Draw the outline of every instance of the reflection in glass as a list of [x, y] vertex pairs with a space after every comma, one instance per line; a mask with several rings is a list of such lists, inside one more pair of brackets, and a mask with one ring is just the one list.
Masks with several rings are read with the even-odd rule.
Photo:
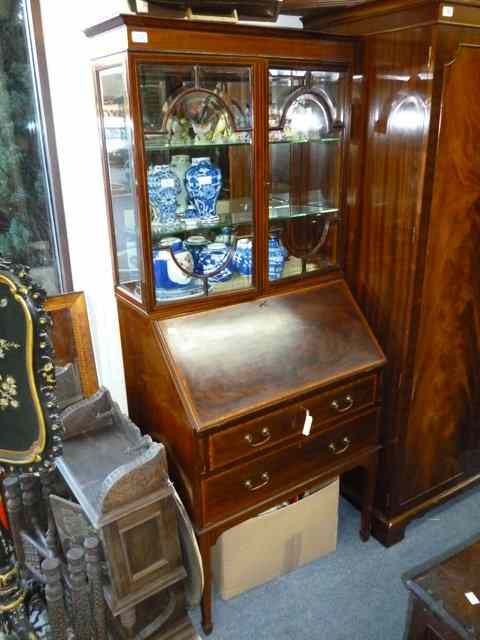
[[103, 117], [103, 123], [112, 202], [113, 225], [115, 240], [117, 275], [119, 285], [126, 289], [131, 296], [141, 299], [140, 282], [141, 255], [140, 251], [138, 222], [134, 194], [134, 178], [133, 180], [130, 134], [127, 118], [127, 107], [123, 67], [114, 67], [99, 71], [99, 78]]
[[215, 294], [252, 287], [255, 270], [253, 260], [254, 232], [252, 206], [252, 143], [251, 72], [248, 67], [205, 66], [201, 65], [140, 64], [139, 70], [146, 162], [146, 173], [153, 246], [153, 266], [157, 303]]
[[269, 277], [270, 281], [314, 271], [320, 271], [335, 265], [337, 258], [336, 254], [341, 172], [341, 153], [343, 134], [343, 109], [346, 76], [339, 72], [290, 69], [270, 69], [269, 130], [271, 183], [269, 205]]
[[15, 262], [28, 264], [32, 268], [31, 275], [51, 296], [61, 290], [59, 259], [52, 194], [49, 187], [46, 158], [46, 151], [32, 59], [33, 54], [29, 47], [29, 29], [24, 0], [12, 0], [0, 3], [0, 252]]

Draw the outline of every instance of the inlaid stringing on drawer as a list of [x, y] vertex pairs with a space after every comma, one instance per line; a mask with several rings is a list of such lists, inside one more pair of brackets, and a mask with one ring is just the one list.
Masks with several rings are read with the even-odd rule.
[[377, 376], [370, 376], [357, 381], [314, 396], [301, 403], [303, 411], [300, 428], [302, 428], [306, 410], [308, 410], [313, 418], [312, 431], [333, 419], [353, 413], [359, 409], [363, 409], [375, 402], [377, 393]]
[[353, 382], [315, 395], [302, 402], [298, 402], [280, 411], [273, 412], [263, 417], [249, 421], [237, 427], [232, 427], [209, 437], [209, 463], [212, 470], [263, 451], [284, 440], [302, 433], [307, 409], [313, 417], [312, 434], [328, 427], [332, 421], [373, 405], [376, 399], [377, 378], [374, 374]]
[[225, 472], [217, 474], [203, 481], [205, 500], [205, 512], [207, 522], [213, 522], [218, 518], [233, 514], [270, 497], [290, 487], [320, 475], [323, 468], [327, 469], [351, 454], [377, 445], [378, 431], [378, 409], [348, 419], [317, 435], [300, 439], [286, 449], [265, 455]]

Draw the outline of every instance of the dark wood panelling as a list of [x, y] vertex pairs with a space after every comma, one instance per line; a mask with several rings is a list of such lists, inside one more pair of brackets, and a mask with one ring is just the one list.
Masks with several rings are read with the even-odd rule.
[[470, 454], [477, 450], [480, 439], [480, 280], [479, 261], [480, 239], [480, 165], [478, 161], [478, 141], [480, 137], [480, 108], [477, 103], [480, 84], [480, 48], [463, 46], [446, 71], [441, 129], [438, 147], [422, 303], [422, 315], [419, 329], [410, 418], [407, 431], [405, 465], [407, 470], [402, 487], [402, 501], [415, 497], [462, 474], [466, 466], [475, 468], [475, 461]]

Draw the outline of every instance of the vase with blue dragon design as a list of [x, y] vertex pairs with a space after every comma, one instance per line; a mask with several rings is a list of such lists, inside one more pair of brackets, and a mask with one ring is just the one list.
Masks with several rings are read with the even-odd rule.
[[185, 174], [185, 184], [189, 198], [194, 204], [202, 221], [207, 223], [219, 221], [216, 211], [217, 202], [222, 186], [222, 178], [220, 169], [216, 166], [212, 164], [209, 158], [196, 158], [192, 160], [192, 164]]
[[150, 169], [147, 178], [150, 203], [153, 207], [154, 213], [154, 221], [163, 225], [174, 225], [176, 222], [177, 206], [177, 199], [181, 191], [181, 184], [178, 177], [170, 165], [157, 165]]

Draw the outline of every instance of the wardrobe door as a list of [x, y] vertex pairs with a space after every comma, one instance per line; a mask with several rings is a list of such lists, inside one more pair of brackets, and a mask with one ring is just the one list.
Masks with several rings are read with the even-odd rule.
[[480, 472], [480, 163], [479, 158], [480, 136], [480, 47], [462, 44], [451, 62], [445, 67], [440, 131], [435, 169], [420, 317], [418, 330], [410, 415], [407, 429], [402, 490], [402, 504], [407, 503], [454, 481], [464, 474], [471, 475]]

